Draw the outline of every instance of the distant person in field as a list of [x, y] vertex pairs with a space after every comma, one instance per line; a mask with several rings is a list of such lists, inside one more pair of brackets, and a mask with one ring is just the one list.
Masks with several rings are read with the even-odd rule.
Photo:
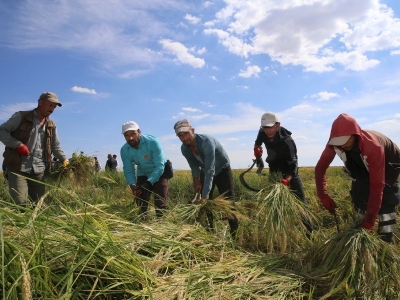
[[112, 167], [112, 161], [111, 163], [112, 158], [112, 154], [108, 154], [107, 156], [107, 160], [105, 164], [105, 170], [107, 171], [111, 171]]
[[156, 137], [146, 134], [142, 134], [138, 124], [133, 121], [128, 121], [122, 125], [122, 130], [126, 143], [121, 147], [120, 153], [123, 165], [123, 170], [126, 180], [129, 185], [134, 196], [137, 204], [140, 207], [142, 216], [146, 218], [148, 211], [149, 201], [153, 192], [156, 215], [158, 217], [162, 217], [163, 213], [167, 208], [166, 204], [168, 189], [168, 182], [171, 177], [172, 165], [166, 157], [160, 143]]
[[59, 141], [55, 122], [49, 118], [57, 106], [62, 106], [56, 94], [49, 92], [45, 92], [40, 95], [37, 106], [34, 110], [24, 111], [20, 111], [13, 114], [10, 119], [0, 126], [0, 141], [4, 143], [6, 147], [3, 155], [7, 170], [9, 181], [9, 191], [15, 203], [22, 206], [28, 206], [31, 200], [35, 205], [45, 193], [45, 185], [43, 184], [45, 172], [50, 170], [52, 162], [52, 155], [58, 158], [64, 166], [68, 166], [68, 161], [62, 149]]
[[105, 169], [109, 171], [117, 171], [118, 162], [117, 161], [113, 156], [112, 154], [108, 154], [108, 155], [107, 159], [108, 158], [106, 162], [106, 167]]
[[[262, 147], [264, 143], [267, 153], [266, 161], [269, 167], [270, 175], [277, 174], [280, 179], [279, 181], [286, 186], [288, 186], [293, 193], [301, 201], [306, 205], [309, 205], [305, 195], [302, 181], [299, 175], [298, 166], [297, 148], [291, 132], [281, 125], [279, 118], [274, 112], [266, 112], [261, 117], [261, 122], [255, 142], [254, 147], [254, 154], [258, 166], [262, 163], [262, 156], [263, 152]], [[306, 222], [303, 222], [309, 231], [310, 233], [312, 230], [311, 225]]]
[[[195, 204], [203, 204], [212, 197], [215, 186], [218, 188], [219, 193], [224, 195], [227, 199], [234, 199], [235, 195], [233, 180], [233, 176], [228, 155], [218, 140], [210, 135], [195, 133], [195, 129], [191, 125], [186, 119], [182, 119], [173, 126], [176, 134], [182, 143], [181, 148], [181, 152], [186, 159], [190, 167], [193, 179], [194, 189], [195, 193], [201, 193], [201, 199]], [[235, 217], [228, 219], [232, 237], [236, 236], [238, 225], [238, 219]], [[212, 214], [208, 214], [209, 228], [214, 229], [214, 223]]]
[[96, 173], [100, 171], [101, 169], [101, 165], [97, 157], [95, 157], [97, 156], [93, 157], [94, 161], [94, 168]]
[[118, 170], [119, 168], [118, 160], [117, 159], [117, 155], [115, 154], [113, 154], [113, 158], [115, 166], [115, 169]]
[[361, 129], [355, 119], [348, 114], [342, 113], [334, 120], [328, 142], [315, 168], [315, 181], [318, 195], [323, 205], [330, 213], [334, 213], [336, 204], [327, 191], [326, 176], [326, 171], [336, 154], [340, 157], [352, 179], [350, 195], [355, 209], [362, 215], [356, 227], [372, 230], [378, 218], [378, 233], [384, 241], [391, 243], [393, 235], [397, 228], [395, 210], [400, 201], [399, 184], [398, 179], [400, 171], [400, 148], [386, 136], [376, 131]]

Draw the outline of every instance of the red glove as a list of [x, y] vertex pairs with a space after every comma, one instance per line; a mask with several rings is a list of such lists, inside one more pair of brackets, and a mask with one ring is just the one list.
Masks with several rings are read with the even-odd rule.
[[334, 201], [329, 195], [326, 195], [320, 198], [320, 199], [325, 209], [329, 211], [332, 215], [334, 212], [336, 207], [337, 207]]
[[366, 216], [365, 216], [361, 223], [355, 227], [358, 229], [365, 228], [363, 229], [372, 230], [374, 226], [375, 221], [374, 223], [370, 218], [369, 218]]
[[288, 179], [281, 179], [280, 182], [286, 186], [289, 186], [290, 182]]
[[262, 156], [263, 151], [261, 146], [255, 146], [254, 149], [254, 156], [257, 158], [263, 157]]
[[24, 144], [21, 144], [22, 146], [17, 147], [16, 150], [19, 154], [25, 156], [29, 156], [29, 151], [28, 147]]

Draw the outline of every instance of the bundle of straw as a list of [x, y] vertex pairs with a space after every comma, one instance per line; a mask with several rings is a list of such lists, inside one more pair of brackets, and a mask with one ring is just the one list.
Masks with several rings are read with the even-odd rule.
[[399, 299], [400, 291], [398, 287], [400, 280], [400, 253], [398, 248], [381, 240], [378, 236], [363, 229], [361, 230], [352, 229], [338, 233], [322, 245], [311, 251], [307, 259], [311, 267], [310, 271], [310, 275], [314, 280], [319, 281], [322, 287], [326, 287], [326, 294], [320, 298], [325, 299], [334, 295], [357, 297], [362, 297], [362, 299]]
[[258, 194], [258, 200], [259, 204], [257, 208], [257, 213], [252, 222], [248, 226], [248, 244], [253, 244], [258, 246], [259, 250], [270, 253], [275, 252], [283, 253], [289, 250], [293, 251], [301, 249], [309, 239], [311, 232], [308, 231], [306, 224], [315, 227], [317, 223], [317, 218], [292, 192], [288, 187], [280, 183], [277, 183], [272, 185]]

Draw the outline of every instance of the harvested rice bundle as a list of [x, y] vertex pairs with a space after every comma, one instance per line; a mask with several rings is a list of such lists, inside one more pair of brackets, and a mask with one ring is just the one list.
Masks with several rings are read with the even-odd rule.
[[178, 224], [186, 223], [193, 224], [198, 217], [201, 209], [200, 205], [185, 204], [185, 205], [181, 204], [177, 204], [173, 209], [166, 212], [164, 216], [164, 219], [173, 223]]
[[398, 248], [381, 240], [378, 236], [371, 232], [364, 230], [351, 229], [339, 233], [335, 235], [329, 240], [319, 247], [311, 252], [308, 260], [311, 266], [310, 274], [312, 279], [319, 281], [321, 287], [326, 287], [325, 295], [320, 298], [325, 299], [334, 295], [342, 297], [347, 296], [365, 299], [399, 299], [400, 293], [399, 283], [400, 281], [400, 253]]
[[277, 183], [270, 186], [269, 191], [265, 190], [259, 194], [259, 205], [257, 209], [258, 212], [253, 222], [249, 224], [250, 231], [248, 238], [253, 240], [252, 242], [258, 244], [259, 250], [266, 252], [279, 252], [283, 253], [288, 250], [295, 251], [300, 249], [308, 242], [311, 233], [306, 227], [315, 227], [317, 222], [317, 217], [313, 215], [301, 201], [291, 192], [289, 188], [280, 183]]
[[198, 222], [207, 228], [208, 228], [208, 224], [207, 215], [212, 213], [213, 219], [218, 220], [223, 220], [236, 217], [239, 221], [242, 220], [248, 220], [247, 216], [243, 213], [241, 208], [239, 204], [229, 200], [226, 200], [221, 197], [218, 197], [214, 199], [208, 201], [203, 205], [197, 205], [193, 204], [185, 205], [178, 205], [172, 210], [168, 211], [165, 217], [166, 220], [171, 221], [175, 223], [187, 223], [192, 224]]

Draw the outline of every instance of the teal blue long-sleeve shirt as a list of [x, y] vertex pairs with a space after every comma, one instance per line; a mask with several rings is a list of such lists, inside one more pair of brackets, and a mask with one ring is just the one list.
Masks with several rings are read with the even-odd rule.
[[188, 146], [182, 143], [181, 149], [182, 155], [186, 158], [191, 169], [192, 176], [195, 178], [200, 178], [200, 171], [203, 170], [205, 176], [202, 191], [202, 198], [208, 198], [210, 193], [214, 176], [220, 173], [222, 169], [230, 165], [230, 161], [226, 152], [218, 140], [211, 136], [204, 134], [196, 134], [196, 149], [199, 154], [201, 161], [197, 159]]
[[[136, 184], [136, 180], [137, 176], [147, 176], [150, 183], [153, 184], [158, 181], [163, 173], [165, 164], [167, 160], [161, 147], [161, 145], [157, 138], [151, 135], [141, 134], [139, 146], [137, 149], [126, 143], [121, 147], [120, 153], [123, 164], [123, 169], [126, 180], [129, 185]], [[134, 168], [136, 164], [137, 168]]]

